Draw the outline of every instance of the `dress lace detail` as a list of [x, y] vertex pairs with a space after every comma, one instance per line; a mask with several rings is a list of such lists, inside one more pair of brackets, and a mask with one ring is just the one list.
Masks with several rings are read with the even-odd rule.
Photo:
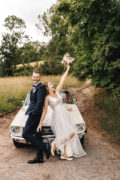
[[[83, 149], [79, 140], [79, 138], [77, 134], [75, 125], [72, 120], [62, 102], [63, 102], [63, 100], [60, 94], [56, 92], [57, 96], [57, 98], [50, 96], [48, 96], [50, 101], [50, 105], [52, 109], [53, 108], [52, 128], [53, 131], [55, 135], [55, 138], [53, 142], [52, 143], [56, 145], [57, 150], [60, 150], [62, 155], [63, 153], [64, 155], [64, 146], [66, 143], [66, 152], [68, 156], [79, 157], [81, 157], [87, 154], [85, 152]], [[74, 135], [74, 137], [70, 139], [70, 137], [73, 133]]]

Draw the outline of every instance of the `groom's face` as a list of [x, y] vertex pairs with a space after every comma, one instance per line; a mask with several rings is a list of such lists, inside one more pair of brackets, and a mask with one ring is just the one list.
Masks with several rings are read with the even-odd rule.
[[40, 76], [41, 77], [39, 73], [34, 73], [33, 71], [32, 78], [33, 84], [37, 84], [40, 80]]

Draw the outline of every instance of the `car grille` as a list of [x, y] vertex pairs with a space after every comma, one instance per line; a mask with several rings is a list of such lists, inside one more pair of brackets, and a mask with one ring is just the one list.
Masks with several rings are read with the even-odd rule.
[[43, 125], [42, 130], [41, 132], [42, 136], [49, 135], [54, 135], [54, 134], [50, 126], [44, 126]]
[[50, 126], [43, 126], [42, 129], [41, 133], [43, 142], [47, 142], [51, 143], [54, 139], [55, 137], [53, 132]]

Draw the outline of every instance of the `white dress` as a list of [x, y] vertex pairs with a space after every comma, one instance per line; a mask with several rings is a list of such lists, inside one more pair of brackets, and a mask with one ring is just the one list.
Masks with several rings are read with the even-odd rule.
[[[85, 155], [87, 155], [86, 154], [82, 147], [78, 136], [76, 130], [76, 128], [67, 110], [64, 106], [62, 102], [63, 102], [62, 98], [60, 94], [56, 92], [57, 96], [57, 98], [50, 96], [48, 96], [50, 101], [50, 105], [53, 109], [53, 110], [52, 129], [55, 135], [55, 138], [53, 142], [51, 143], [56, 145], [57, 151], [61, 151], [61, 154], [64, 154], [64, 146], [66, 143], [66, 154], [70, 157], [81, 157]], [[75, 134], [73, 138], [70, 139], [70, 135], [74, 134], [73, 133]]]

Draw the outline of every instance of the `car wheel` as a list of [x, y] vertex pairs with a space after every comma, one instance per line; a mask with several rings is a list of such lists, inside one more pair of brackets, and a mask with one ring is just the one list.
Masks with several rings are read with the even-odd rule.
[[80, 141], [83, 146], [84, 142], [84, 135], [80, 140]]
[[25, 144], [21, 143], [18, 142], [13, 139], [13, 143], [15, 147], [20, 148], [25, 146]]

